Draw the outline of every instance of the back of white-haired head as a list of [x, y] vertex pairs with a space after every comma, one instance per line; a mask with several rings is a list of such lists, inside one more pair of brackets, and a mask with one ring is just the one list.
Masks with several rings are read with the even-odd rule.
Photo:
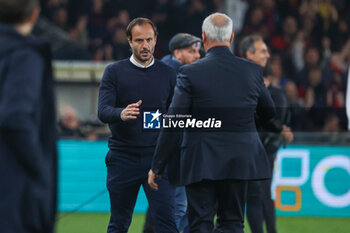
[[219, 13], [215, 13], [210, 15], [203, 21], [202, 28], [202, 32], [205, 32], [206, 35], [209, 40], [221, 42], [229, 42], [232, 34], [233, 25], [232, 21], [227, 15]]

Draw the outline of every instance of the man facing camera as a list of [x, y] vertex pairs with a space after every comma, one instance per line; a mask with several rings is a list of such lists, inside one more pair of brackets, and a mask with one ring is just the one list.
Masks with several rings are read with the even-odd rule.
[[30, 35], [39, 14], [39, 0], [0, 0], [0, 162], [0, 232], [13, 233], [50, 233], [54, 231], [54, 226], [56, 211], [57, 156], [56, 151], [55, 111], [50, 49], [47, 44], [37, 41]]
[[[263, 82], [262, 71], [258, 65], [239, 58], [233, 55], [229, 49], [234, 37], [232, 30], [232, 20], [224, 14], [215, 13], [205, 19], [202, 26], [202, 41], [207, 52], [205, 57], [192, 64], [186, 65], [180, 68], [172, 102], [169, 111], [169, 115], [192, 115], [196, 120], [203, 117], [202, 113], [210, 118], [212, 114], [221, 119], [223, 128], [219, 127], [209, 131], [205, 128], [185, 129], [183, 136], [177, 176], [170, 179], [174, 184], [186, 186], [190, 232], [210, 233], [214, 230], [214, 217], [217, 213], [217, 232], [236, 232], [243, 233], [244, 223], [244, 214], [247, 190], [247, 181], [253, 179], [262, 179], [271, 178], [268, 160], [255, 127], [254, 115], [257, 110], [263, 121], [269, 121], [275, 114], [273, 102]], [[174, 153], [180, 145], [181, 132], [176, 129], [168, 131], [163, 128], [158, 140], [148, 181], [151, 187], [156, 190], [161, 190], [159, 183], [165, 167], [173, 159]], [[169, 176], [176, 175], [169, 172]]]
[[167, 111], [172, 97], [176, 74], [173, 69], [158, 60], [154, 59], [153, 54], [156, 43], [157, 30], [152, 21], [146, 18], [136, 18], [130, 22], [127, 28], [127, 33], [129, 44], [132, 50], [132, 56], [128, 59], [121, 60], [110, 65], [106, 68], [100, 85], [98, 109], [98, 116], [101, 121], [108, 124], [112, 134], [109, 138], [109, 151], [105, 159], [107, 167], [107, 187], [110, 195], [111, 215], [107, 233], [127, 232], [129, 227], [140, 186], [142, 185], [149, 203], [154, 226], [157, 233], [170, 232], [178, 232], [176, 226], [174, 218], [174, 206], [175, 186], [169, 184], [166, 176], [159, 184], [162, 188], [162, 192], [155, 192], [147, 185], [147, 175], [150, 168], [155, 147], [159, 132], [152, 130], [143, 129], [143, 110], [153, 112], [154, 120], [158, 117], [159, 111], [163, 113]]

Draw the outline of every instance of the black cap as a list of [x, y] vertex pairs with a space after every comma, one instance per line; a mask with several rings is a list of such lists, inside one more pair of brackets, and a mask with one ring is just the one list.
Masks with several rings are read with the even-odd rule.
[[192, 45], [196, 43], [200, 43], [201, 41], [201, 39], [197, 37], [187, 33], [179, 33], [172, 37], [169, 43], [169, 48], [170, 52], [172, 52], [176, 49], [186, 48], [187, 47]]

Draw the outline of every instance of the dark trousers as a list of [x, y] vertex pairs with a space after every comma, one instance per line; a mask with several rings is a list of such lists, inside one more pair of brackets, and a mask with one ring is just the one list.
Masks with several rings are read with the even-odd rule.
[[217, 181], [205, 180], [200, 182], [192, 184], [186, 186], [186, 191], [188, 203], [188, 218], [191, 233], [212, 233], [214, 229], [214, 224], [213, 222], [215, 214], [217, 214], [217, 222], [215, 232], [243, 233], [244, 223], [244, 214], [247, 190], [247, 181], [239, 180], [219, 180]]
[[143, 233], [154, 233], [154, 229], [153, 227], [151, 213], [149, 208], [148, 207], [146, 214], [145, 222], [144, 224]]
[[[186, 191], [184, 186], [178, 186], [177, 188], [176, 186], [175, 197], [175, 221], [179, 232], [188, 233], [189, 231], [188, 223], [187, 208], [187, 202]], [[149, 208], [147, 210], [144, 227], [143, 229], [143, 233], [154, 233], [152, 222], [152, 220]]]
[[111, 216], [107, 232], [112, 233], [127, 232], [131, 222], [133, 211], [141, 184], [142, 185], [149, 203], [151, 213], [155, 230], [157, 233], [172, 232], [178, 232], [175, 223], [175, 187], [168, 182], [167, 173], [163, 174], [162, 179], [158, 180], [159, 190], [155, 191], [150, 188], [147, 181], [149, 169], [151, 168], [153, 150], [144, 150], [129, 152], [114, 151], [110, 150], [106, 157], [107, 171], [107, 187], [109, 192], [111, 208]]
[[[274, 201], [271, 198], [271, 180], [252, 181], [249, 181], [248, 184], [247, 209], [247, 217], [252, 233], [263, 233], [263, 223], [265, 220], [266, 228], [268, 233], [276, 233], [276, 222]], [[273, 169], [273, 165], [276, 154], [271, 154], [273, 155], [269, 155], [270, 161], [271, 169]]]

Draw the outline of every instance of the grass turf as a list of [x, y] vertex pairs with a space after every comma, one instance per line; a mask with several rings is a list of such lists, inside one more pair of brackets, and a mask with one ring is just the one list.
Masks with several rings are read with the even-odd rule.
[[[303, 233], [346, 233], [350, 232], [350, 218], [305, 217], [277, 217], [277, 227], [278, 233], [288, 233], [292, 232]], [[103, 213], [59, 213], [56, 225], [56, 233], [105, 233], [106, 231], [109, 219], [109, 214]], [[142, 233], [142, 230], [145, 218], [145, 214], [134, 214], [131, 225], [129, 229], [129, 233]], [[245, 233], [251, 233], [249, 228], [246, 223]]]

